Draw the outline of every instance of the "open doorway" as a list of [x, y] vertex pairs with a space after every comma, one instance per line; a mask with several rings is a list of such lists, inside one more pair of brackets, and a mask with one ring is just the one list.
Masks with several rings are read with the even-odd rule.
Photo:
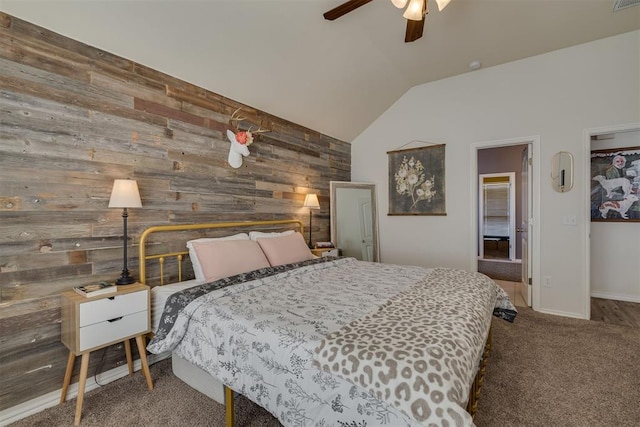
[[[485, 206], [479, 206], [478, 219], [478, 271], [494, 279], [515, 282], [520, 282], [522, 274], [522, 253], [515, 226], [522, 223], [521, 180], [522, 164], [521, 160], [522, 152], [528, 148], [526, 144], [511, 145], [479, 149], [477, 155], [478, 181], [478, 200], [486, 200], [486, 188], [490, 189], [489, 195], [496, 199], [488, 211], [484, 212]], [[490, 255], [502, 251], [507, 253], [505, 257], [496, 257]], [[506, 183], [501, 177], [507, 177]], [[486, 254], [484, 248], [489, 249]]]
[[[585, 308], [586, 318], [635, 327], [640, 301], [640, 288], [637, 281], [640, 276], [640, 266], [637, 262], [637, 243], [640, 239], [640, 167], [640, 123], [634, 124], [590, 129], [585, 131], [585, 172], [584, 181], [591, 183], [585, 187], [589, 222], [585, 228], [586, 254], [585, 267]], [[613, 186], [615, 177], [607, 177], [607, 171], [618, 157], [622, 159], [621, 165], [613, 165], [620, 170], [620, 178], [614, 183], [619, 184], [627, 182], [624, 186]], [[617, 209], [605, 210], [601, 208], [608, 205], [626, 207], [624, 215]], [[605, 181], [594, 179], [600, 175]]]
[[[518, 140], [500, 141], [481, 143], [475, 146], [475, 157], [476, 188], [475, 192], [476, 210], [474, 219], [476, 235], [476, 267], [478, 271], [492, 278], [508, 292], [513, 301], [522, 306], [533, 306], [533, 255], [532, 228], [534, 216], [531, 198], [533, 194], [532, 157], [535, 140], [524, 139]], [[487, 197], [494, 198], [494, 207], [486, 206], [484, 202]], [[499, 256], [492, 256], [497, 248]]]

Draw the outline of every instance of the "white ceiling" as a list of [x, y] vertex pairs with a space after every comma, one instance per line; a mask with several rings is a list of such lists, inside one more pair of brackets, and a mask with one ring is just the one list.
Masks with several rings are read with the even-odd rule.
[[634, 30], [640, 29], [640, 7], [632, 7], [613, 13], [614, 0], [454, 0], [441, 13], [431, 0], [423, 37], [412, 43], [404, 43], [405, 20], [389, 0], [375, 0], [335, 21], [326, 21], [321, 14], [344, 2], [338, 0], [0, 0], [0, 10], [46, 28], [169, 74], [235, 100], [345, 141], [351, 141], [409, 89], [416, 85], [468, 72], [470, 61], [480, 60], [484, 68]]

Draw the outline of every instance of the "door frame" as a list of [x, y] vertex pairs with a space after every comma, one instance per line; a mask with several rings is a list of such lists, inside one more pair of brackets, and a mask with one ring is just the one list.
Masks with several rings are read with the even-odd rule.
[[[591, 231], [591, 208], [590, 204], [591, 200], [591, 185], [586, 183], [583, 194], [584, 200], [585, 223], [582, 244], [585, 249], [584, 256], [584, 269], [583, 273], [584, 281], [584, 307], [585, 319], [591, 319], [591, 243], [590, 239]], [[596, 135], [621, 132], [636, 131], [640, 131], [640, 122], [626, 124], [585, 129], [584, 132], [583, 182], [587, 183], [591, 183], [591, 137]]]
[[478, 212], [478, 190], [479, 186], [478, 161], [478, 150], [516, 145], [530, 144], [531, 148], [532, 167], [531, 188], [530, 198], [533, 202], [532, 217], [530, 221], [532, 228], [529, 239], [533, 248], [531, 252], [532, 296], [532, 309], [538, 311], [540, 306], [540, 204], [540, 135], [472, 143], [470, 147], [470, 169], [471, 173], [470, 186], [471, 206], [470, 219], [470, 227], [473, 238], [470, 247], [470, 271], [477, 271], [478, 263], [478, 223], [479, 219]]
[[[507, 177], [509, 185], [509, 252], [508, 261], [515, 261], [516, 257], [516, 248], [515, 244], [516, 230], [516, 211], [515, 207], [516, 199], [515, 192], [516, 194], [516, 181], [515, 172], [502, 172], [498, 173], [479, 174], [478, 187], [479, 196], [478, 199], [478, 208], [479, 212], [483, 210], [484, 198], [483, 194], [484, 186], [483, 179], [488, 178]], [[484, 259], [484, 241], [482, 221], [484, 215], [479, 215], [478, 220], [478, 241], [479, 259]]]

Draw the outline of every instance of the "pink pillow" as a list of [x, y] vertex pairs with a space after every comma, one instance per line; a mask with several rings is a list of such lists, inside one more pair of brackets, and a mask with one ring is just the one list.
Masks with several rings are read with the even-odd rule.
[[194, 242], [192, 244], [202, 269], [205, 280], [209, 282], [238, 274], [243, 273], [270, 266], [268, 261], [260, 247], [255, 241], [247, 240], [224, 240], [222, 241]]
[[274, 266], [303, 261], [315, 258], [309, 249], [303, 237], [299, 232], [292, 234], [268, 238], [258, 238], [257, 241], [272, 267]]

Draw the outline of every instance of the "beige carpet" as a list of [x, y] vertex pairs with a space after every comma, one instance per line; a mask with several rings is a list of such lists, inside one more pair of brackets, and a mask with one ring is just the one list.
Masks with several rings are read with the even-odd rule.
[[[569, 426], [582, 427], [637, 426], [640, 418], [640, 329], [542, 314], [521, 307], [514, 325], [495, 318], [493, 348], [475, 422], [478, 427], [507, 426]], [[156, 388], [149, 393], [141, 374], [119, 380], [86, 394], [81, 426], [224, 426], [224, 408], [185, 385], [172, 374], [169, 359], [150, 367]], [[75, 399], [60, 406], [49, 409], [18, 422], [13, 426], [73, 426]], [[237, 427], [281, 426], [272, 416], [243, 398], [239, 398], [236, 409]]]

